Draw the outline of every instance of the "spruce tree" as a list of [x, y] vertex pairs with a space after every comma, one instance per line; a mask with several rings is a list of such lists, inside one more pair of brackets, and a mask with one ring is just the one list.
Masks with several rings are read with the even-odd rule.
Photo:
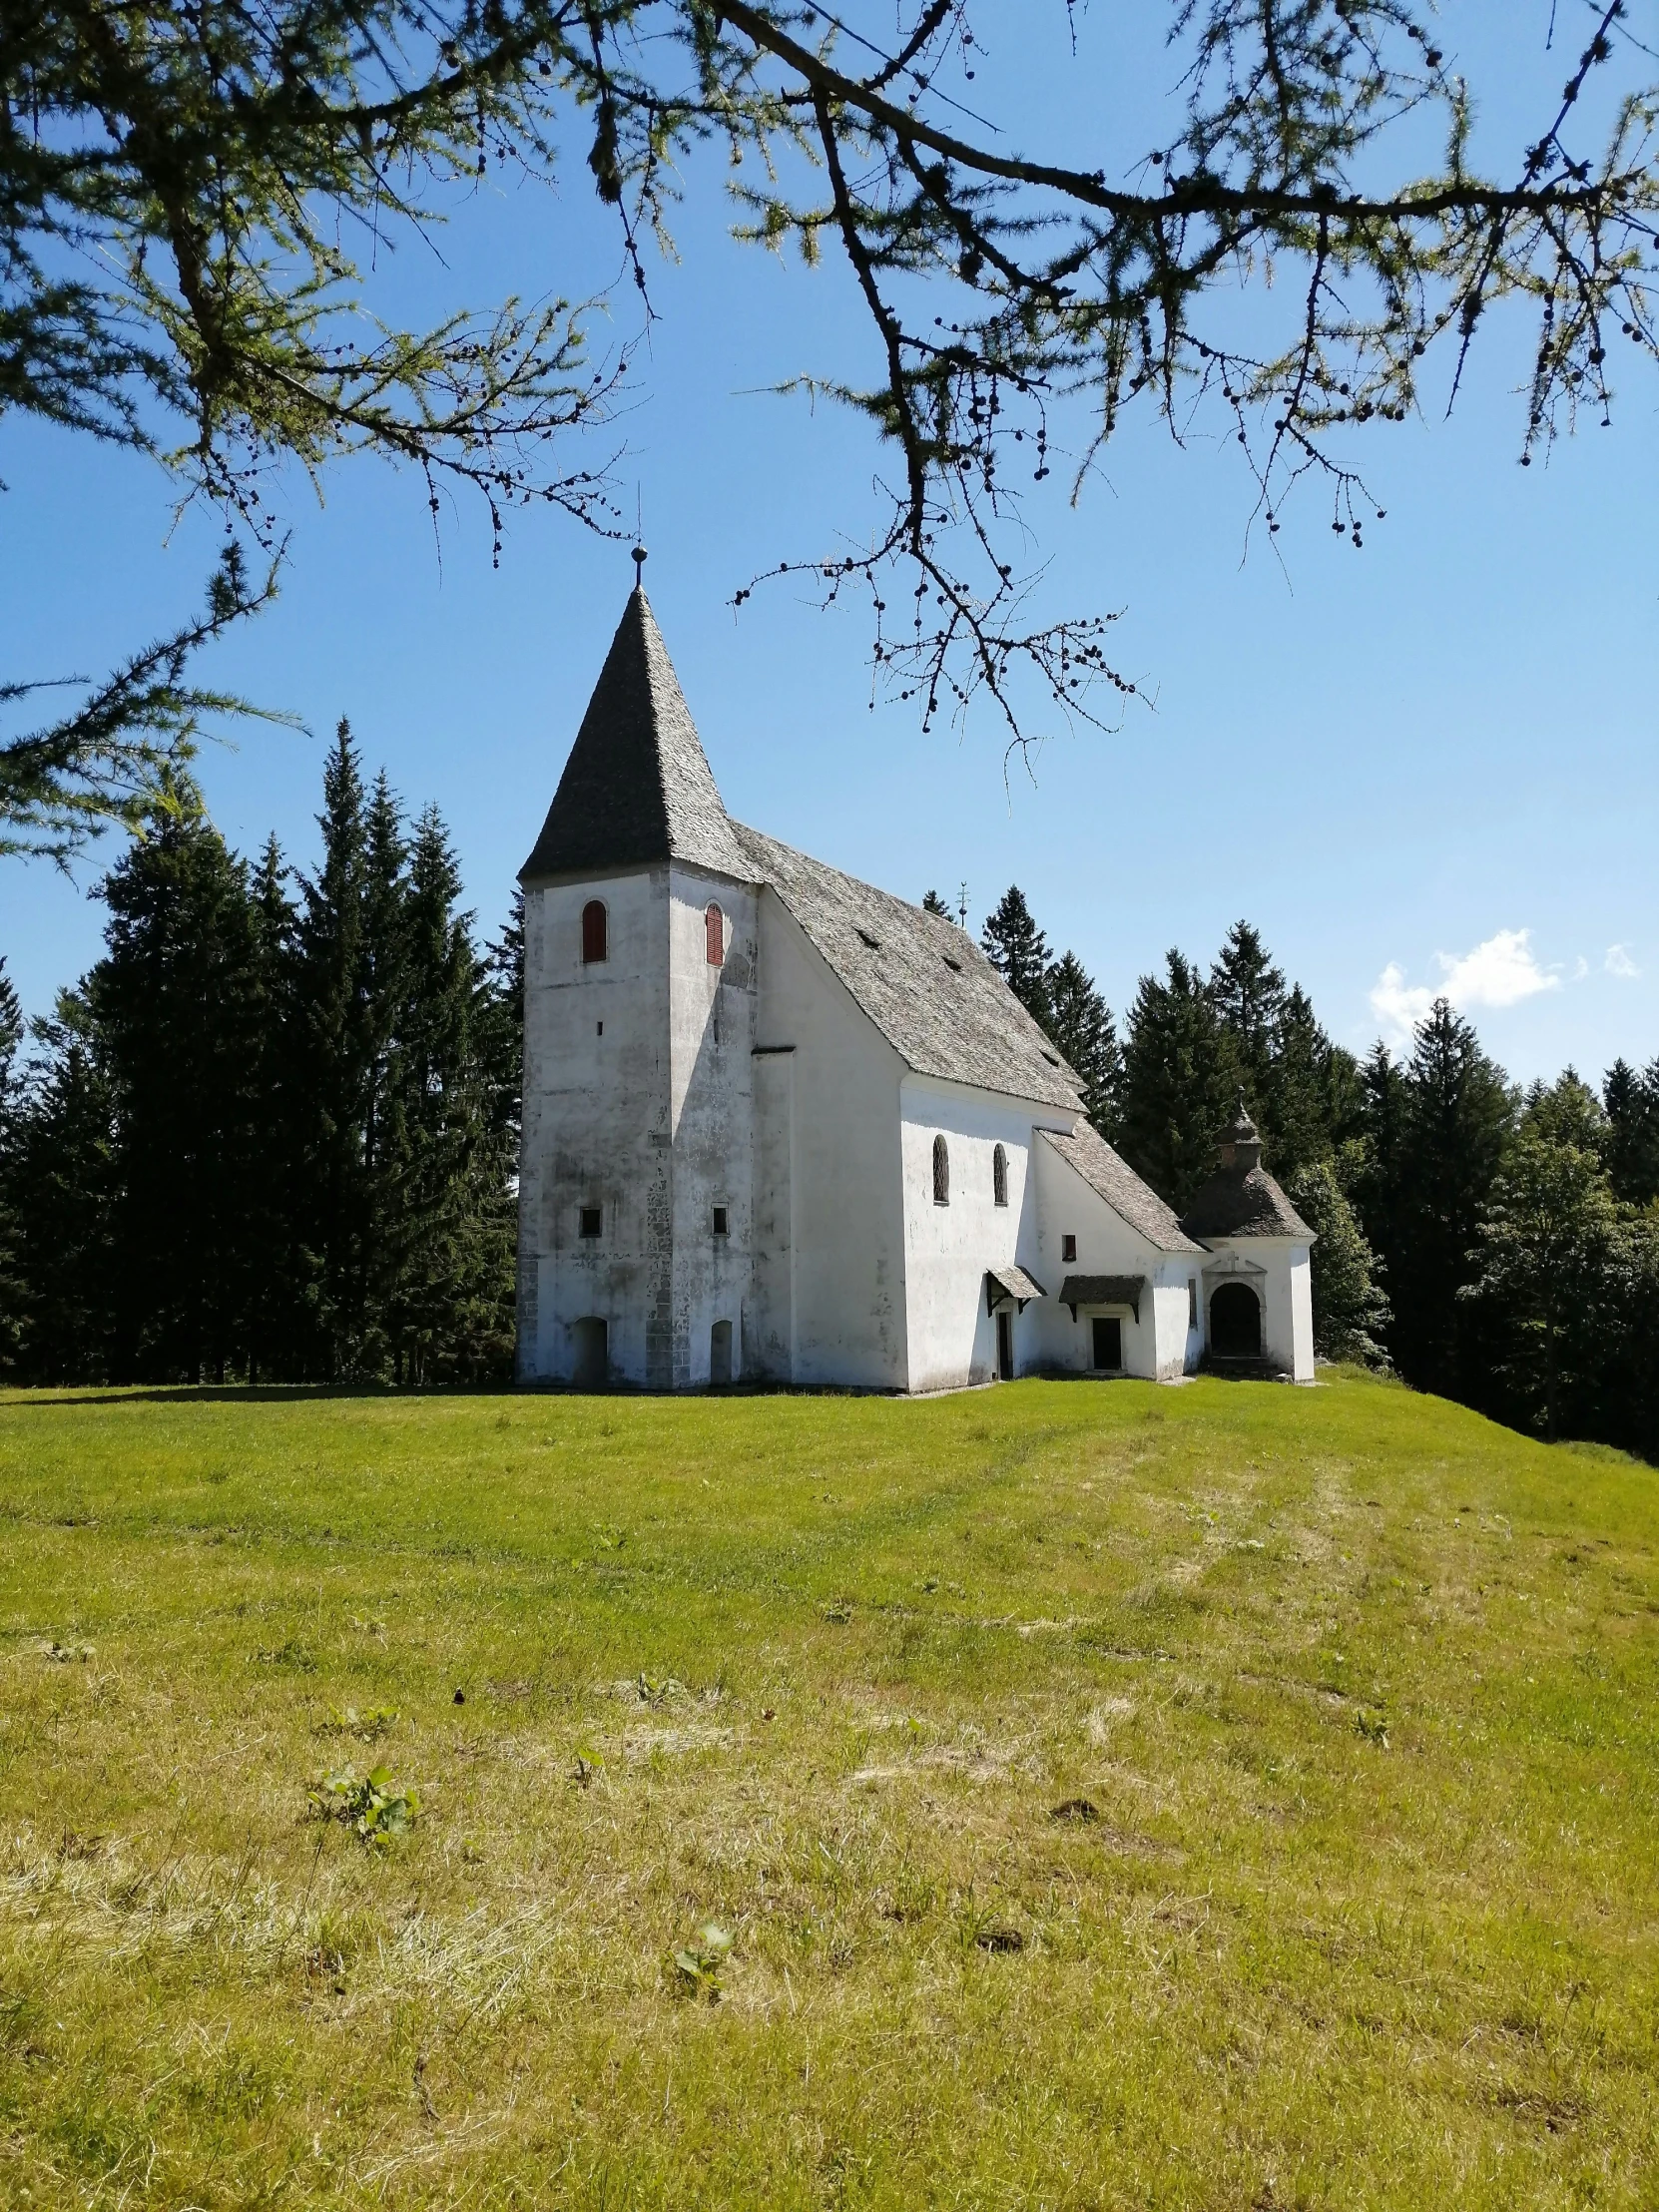
[[23, 1088], [18, 1059], [25, 1031], [21, 1008], [4, 959], [0, 954], [0, 1377], [14, 1373], [22, 1347], [26, 1297], [16, 1205], [18, 1127]]
[[250, 884], [256, 944], [255, 1056], [257, 1069], [258, 1139], [262, 1169], [251, 1201], [249, 1227], [248, 1381], [302, 1380], [307, 1374], [310, 1343], [304, 1295], [310, 1277], [304, 1254], [303, 1159], [308, 1119], [303, 1102], [304, 1065], [297, 1016], [297, 916], [287, 890], [288, 870], [274, 834], [264, 847]]
[[1035, 1020], [1046, 1029], [1051, 1015], [1048, 990], [1050, 951], [1045, 935], [1037, 926], [1023, 894], [1017, 886], [1010, 886], [984, 924], [980, 942], [987, 958]]
[[925, 891], [922, 903], [922, 910], [944, 918], [953, 918], [952, 911], [938, 892], [932, 887]]
[[1223, 1027], [1201, 974], [1177, 949], [1170, 949], [1165, 977], [1142, 976], [1128, 1020], [1124, 1043], [1120, 1125], [1120, 1147], [1131, 1165], [1179, 1212], [1214, 1169], [1218, 1137], [1234, 1113], [1240, 1078], [1229, 1032]]
[[112, 1237], [117, 1119], [112, 1093], [99, 1057], [94, 1023], [83, 995], [62, 991], [53, 1014], [32, 1024], [38, 1053], [14, 1127], [18, 1240], [27, 1287], [20, 1372], [34, 1383], [108, 1382], [112, 1373], [111, 1287], [115, 1268]]
[[1274, 1071], [1286, 998], [1286, 982], [1282, 970], [1272, 961], [1257, 929], [1243, 918], [1234, 924], [1210, 972], [1207, 988], [1218, 1018], [1231, 1039], [1235, 1064], [1253, 1114], [1260, 1126], [1268, 1158], [1276, 1156], [1279, 1132], [1274, 1123]]
[[1659, 1197], [1659, 1058], [1640, 1074], [1620, 1057], [1605, 1078], [1602, 1099], [1607, 1125], [1604, 1155], [1614, 1192], [1625, 1203], [1643, 1208]]
[[379, 1025], [372, 999], [373, 958], [367, 941], [368, 841], [365, 798], [358, 761], [347, 723], [342, 719], [323, 773], [322, 860], [315, 877], [301, 877], [295, 964], [295, 1059], [302, 1124], [297, 1134], [302, 1199], [296, 1237], [311, 1347], [306, 1364], [330, 1380], [350, 1380], [372, 1371], [374, 1352], [367, 1302], [374, 1222], [367, 1145], [376, 1081]]
[[87, 979], [86, 997], [117, 1119], [112, 1230], [116, 1260], [112, 1317], [117, 1371], [142, 1380], [224, 1381], [245, 1364], [251, 1296], [251, 1225], [263, 1163], [258, 1092], [260, 1051], [257, 927], [245, 869], [204, 815], [195, 787], [177, 778], [146, 838], [132, 846], [100, 888], [110, 912], [105, 953]]
[[1482, 1051], [1473, 1029], [1440, 998], [1417, 1028], [1404, 1082], [1405, 1105], [1395, 1238], [1386, 1285], [1393, 1315], [1390, 1345], [1402, 1375], [1419, 1387], [1484, 1403], [1489, 1363], [1482, 1355], [1483, 1335], [1459, 1295], [1478, 1270], [1471, 1254], [1511, 1136], [1515, 1110], [1505, 1076]]
[[1069, 951], [1049, 968], [1045, 983], [1048, 1005], [1047, 1034], [1080, 1078], [1086, 1118], [1110, 1142], [1116, 1134], [1124, 1065], [1111, 1011], [1077, 956]]

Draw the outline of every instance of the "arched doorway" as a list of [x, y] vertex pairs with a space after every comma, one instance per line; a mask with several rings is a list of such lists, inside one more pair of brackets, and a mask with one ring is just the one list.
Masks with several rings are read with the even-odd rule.
[[1213, 1356], [1223, 1359], [1255, 1359], [1261, 1356], [1262, 1347], [1260, 1303], [1255, 1292], [1243, 1282], [1229, 1282], [1220, 1286], [1212, 1296], [1210, 1311], [1210, 1350]]
[[730, 1319], [722, 1319], [713, 1324], [711, 1332], [711, 1362], [710, 1380], [713, 1386], [729, 1385], [732, 1381], [733, 1328]]
[[573, 1382], [578, 1388], [593, 1389], [604, 1387], [608, 1380], [608, 1324], [603, 1318], [587, 1317], [574, 1323], [574, 1358]]

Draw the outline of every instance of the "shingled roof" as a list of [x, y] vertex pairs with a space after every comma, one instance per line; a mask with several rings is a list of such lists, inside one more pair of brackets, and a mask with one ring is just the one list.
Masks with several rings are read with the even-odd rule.
[[1282, 1237], [1314, 1242], [1314, 1235], [1272, 1176], [1261, 1166], [1240, 1163], [1222, 1168], [1200, 1190], [1182, 1217], [1181, 1227], [1195, 1238]]
[[1042, 1136], [1125, 1222], [1135, 1229], [1158, 1250], [1175, 1253], [1201, 1251], [1171, 1208], [1134, 1172], [1088, 1122], [1082, 1120], [1070, 1135], [1044, 1129]]
[[1081, 1113], [1076, 1077], [976, 945], [956, 924], [847, 875], [740, 824], [731, 828], [750, 859], [747, 873], [771, 886], [867, 1016], [915, 1073], [939, 1077]]
[[537, 842], [520, 873], [524, 882], [675, 858], [742, 878], [749, 874], [653, 613], [641, 587], [629, 598]]

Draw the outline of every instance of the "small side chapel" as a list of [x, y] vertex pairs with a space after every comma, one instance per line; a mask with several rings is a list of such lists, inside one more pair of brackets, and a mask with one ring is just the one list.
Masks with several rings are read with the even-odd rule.
[[1180, 1221], [1085, 1120], [1076, 1078], [964, 930], [729, 819], [642, 585], [630, 597], [534, 848], [525, 864], [524, 1096], [519, 1208], [518, 1372], [521, 1382], [681, 1389], [745, 1382], [923, 1393], [1033, 1373], [1173, 1379], [1209, 1365], [1312, 1382], [1311, 1234], [1262, 1163], [1258, 1134], [1241, 1107], [1216, 1175]]

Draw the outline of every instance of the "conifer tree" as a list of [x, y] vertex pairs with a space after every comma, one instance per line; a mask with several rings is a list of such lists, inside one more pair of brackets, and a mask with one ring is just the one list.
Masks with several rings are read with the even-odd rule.
[[1234, 1112], [1240, 1079], [1230, 1034], [1223, 1026], [1200, 972], [1176, 948], [1170, 950], [1164, 979], [1143, 975], [1129, 1016], [1123, 1050], [1121, 1148], [1131, 1165], [1179, 1212], [1214, 1168], [1218, 1136]]
[[1037, 926], [1022, 891], [1011, 885], [984, 923], [980, 942], [987, 958], [1035, 1020], [1046, 1029], [1050, 1018], [1048, 986], [1050, 949], [1045, 935]]
[[922, 903], [922, 910], [944, 918], [952, 918], [952, 911], [936, 889], [930, 888], [925, 891]]
[[1602, 1099], [1607, 1125], [1604, 1154], [1614, 1192], [1625, 1203], [1643, 1208], [1659, 1197], [1659, 1057], [1640, 1075], [1621, 1056], [1605, 1077]]
[[1419, 1387], [1483, 1402], [1487, 1365], [1481, 1357], [1479, 1332], [1459, 1294], [1478, 1271], [1471, 1254], [1511, 1135], [1514, 1106], [1504, 1074], [1482, 1051], [1473, 1029], [1441, 998], [1417, 1027], [1403, 1087], [1406, 1105], [1397, 1194], [1396, 1245], [1389, 1257], [1388, 1293], [1393, 1312], [1391, 1347], [1403, 1376]]
[[1258, 1120], [1269, 1157], [1275, 1156], [1278, 1132], [1274, 1125], [1274, 1069], [1286, 999], [1286, 982], [1282, 970], [1273, 963], [1258, 931], [1243, 918], [1234, 924], [1210, 972], [1207, 988], [1218, 1017], [1232, 1040], [1234, 1062], [1254, 1116]]
[[365, 794], [348, 724], [342, 719], [323, 771], [322, 861], [314, 877], [301, 877], [295, 965], [296, 1066], [302, 1121], [297, 1136], [302, 1195], [297, 1242], [305, 1279], [301, 1288], [314, 1347], [310, 1356], [329, 1380], [352, 1380], [373, 1362], [366, 1294], [373, 1220], [366, 1143], [376, 1078], [376, 1021], [371, 996], [371, 953], [366, 938], [369, 860]]
[[243, 1364], [247, 1342], [254, 1193], [261, 1173], [259, 1067], [260, 1022], [257, 931], [246, 871], [203, 813], [198, 792], [186, 779], [167, 779], [166, 800], [146, 837], [128, 850], [100, 888], [110, 912], [105, 955], [89, 975], [85, 993], [119, 1122], [112, 1229], [116, 1252], [115, 1355], [118, 1372], [146, 1380], [223, 1381]]
[[256, 946], [257, 1010], [255, 1043], [261, 1165], [251, 1202], [247, 1365], [249, 1382], [304, 1377], [310, 1341], [303, 1295], [310, 1278], [303, 1249], [302, 1162], [307, 1120], [303, 1105], [304, 1059], [299, 1050], [296, 987], [296, 914], [287, 890], [288, 870], [274, 834], [264, 847], [250, 885]]
[[25, 1032], [21, 1008], [4, 959], [0, 954], [0, 1377], [13, 1372], [22, 1346], [26, 1285], [21, 1269], [20, 1236], [15, 1206], [18, 1123], [23, 1087], [17, 1060]]
[[18, 1234], [27, 1279], [22, 1367], [29, 1380], [46, 1384], [108, 1380], [111, 1370], [113, 1250], [111, 1232], [117, 1121], [111, 1090], [97, 1053], [95, 1028], [84, 996], [64, 990], [52, 1014], [33, 1023], [39, 1055], [16, 1126], [15, 1160]]
[[1045, 986], [1048, 1005], [1047, 1033], [1080, 1079], [1086, 1117], [1109, 1142], [1115, 1136], [1124, 1065], [1112, 1013], [1077, 956], [1069, 951], [1048, 969]]

